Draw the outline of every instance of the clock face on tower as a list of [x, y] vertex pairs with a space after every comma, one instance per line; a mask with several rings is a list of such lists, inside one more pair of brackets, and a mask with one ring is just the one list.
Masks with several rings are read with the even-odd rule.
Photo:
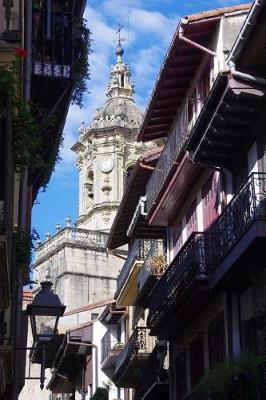
[[111, 158], [104, 158], [100, 160], [98, 164], [100, 171], [104, 173], [108, 173], [112, 171], [113, 167], [113, 159]]

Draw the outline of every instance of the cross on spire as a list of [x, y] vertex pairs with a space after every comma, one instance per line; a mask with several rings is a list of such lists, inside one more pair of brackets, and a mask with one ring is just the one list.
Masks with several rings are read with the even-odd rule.
[[120, 45], [121, 47], [121, 42], [125, 41], [125, 39], [123, 38], [121, 38], [121, 31], [123, 28], [123, 27], [119, 22], [118, 27], [116, 33], [118, 37], [117, 42], [119, 47]]

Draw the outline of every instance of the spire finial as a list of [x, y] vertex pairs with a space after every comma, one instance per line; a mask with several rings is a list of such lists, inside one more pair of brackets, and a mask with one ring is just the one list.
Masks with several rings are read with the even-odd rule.
[[118, 58], [117, 61], [120, 62], [122, 61], [122, 56], [124, 53], [124, 49], [122, 47], [121, 42], [125, 41], [125, 39], [123, 38], [121, 38], [121, 31], [123, 28], [123, 27], [119, 22], [118, 27], [116, 32], [117, 36], [117, 45], [116, 52], [115, 52]]

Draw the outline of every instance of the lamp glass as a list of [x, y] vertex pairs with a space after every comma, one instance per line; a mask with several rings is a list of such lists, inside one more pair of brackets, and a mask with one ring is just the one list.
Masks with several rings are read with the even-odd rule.
[[35, 315], [34, 318], [35, 318], [36, 336], [37, 337], [39, 341], [44, 342], [51, 341], [54, 336], [56, 332], [57, 327], [58, 317], [56, 316], [49, 316], [49, 317], [41, 315]]

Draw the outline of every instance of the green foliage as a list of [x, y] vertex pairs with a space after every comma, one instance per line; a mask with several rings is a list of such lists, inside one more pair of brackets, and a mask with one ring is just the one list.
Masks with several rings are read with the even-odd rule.
[[108, 400], [108, 389], [103, 387], [98, 387], [95, 392], [90, 398], [90, 400]]
[[266, 357], [258, 356], [251, 353], [242, 353], [238, 360], [230, 360], [220, 364], [211, 370], [200, 380], [196, 393], [208, 395], [220, 400], [260, 400], [259, 388], [261, 379], [259, 367], [266, 362]]
[[75, 44], [75, 48], [74, 52], [75, 56], [74, 67], [74, 85], [72, 99], [72, 103], [76, 104], [81, 108], [83, 105], [83, 96], [87, 88], [86, 84], [86, 80], [90, 79], [89, 66], [89, 62], [88, 57], [91, 52], [91, 34], [90, 30], [86, 26], [86, 20], [81, 18], [76, 18], [74, 22]]
[[43, 149], [43, 141], [42, 132], [54, 125], [54, 119], [50, 118], [44, 122], [39, 122], [35, 116], [41, 112], [36, 104], [27, 104], [21, 96], [20, 91], [19, 77], [21, 65], [21, 59], [17, 56], [13, 62], [9, 64], [0, 66], [0, 102], [2, 102], [0, 109], [4, 112], [4, 103], [8, 99], [10, 105], [12, 117], [13, 141], [14, 167], [17, 172], [23, 172], [27, 167], [32, 168], [38, 168], [44, 166], [44, 162], [42, 153]]
[[33, 245], [32, 236], [31, 234], [24, 231], [18, 230], [14, 233], [15, 244], [16, 256], [16, 265], [18, 270], [20, 270], [23, 278], [24, 283], [28, 281], [29, 277], [29, 268], [32, 258], [32, 251], [34, 247]]

